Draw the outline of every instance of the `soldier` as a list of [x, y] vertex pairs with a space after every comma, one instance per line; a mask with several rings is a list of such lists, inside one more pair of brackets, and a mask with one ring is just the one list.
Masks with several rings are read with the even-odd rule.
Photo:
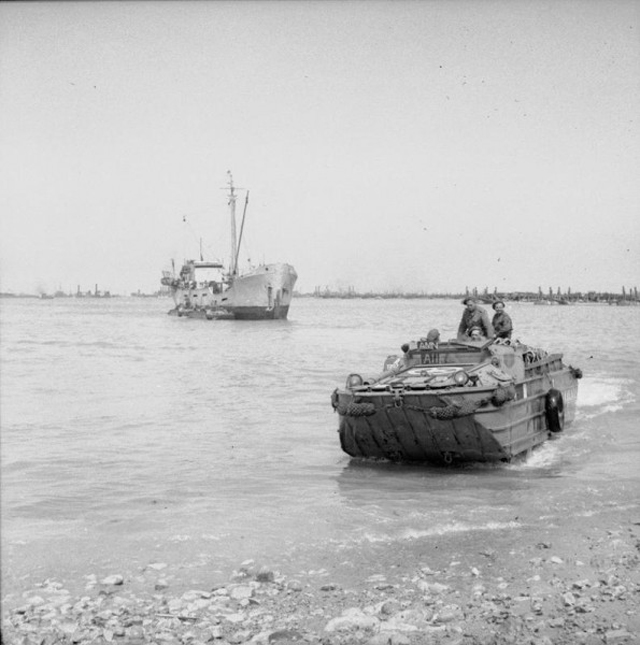
[[494, 337], [494, 331], [488, 315], [485, 309], [478, 306], [476, 299], [472, 297], [467, 297], [462, 302], [465, 306], [461, 321], [459, 325], [457, 339], [463, 341], [468, 339], [470, 330], [475, 327], [479, 327], [486, 338], [490, 339]]
[[426, 345], [428, 349], [437, 349], [439, 344], [440, 338], [440, 334], [439, 330], [434, 328], [429, 331], [426, 340]]
[[495, 312], [496, 312], [492, 320], [492, 324], [495, 334], [495, 338], [511, 339], [512, 332], [513, 328], [512, 321], [509, 315], [504, 311], [505, 305], [503, 301], [499, 300], [491, 304]]

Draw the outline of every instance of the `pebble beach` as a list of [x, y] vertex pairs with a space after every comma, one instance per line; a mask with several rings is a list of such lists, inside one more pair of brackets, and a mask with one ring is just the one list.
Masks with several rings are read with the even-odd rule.
[[318, 645], [426, 645], [606, 645], [640, 643], [640, 519], [619, 508], [567, 519], [560, 525], [528, 526], [521, 530], [416, 539], [399, 546], [380, 545], [340, 551], [332, 562], [289, 576], [270, 568], [268, 563], [246, 560], [230, 573], [227, 584], [195, 589], [178, 588], [168, 564], [154, 561], [130, 575], [117, 572], [99, 579], [88, 571], [82, 596], [70, 593], [64, 580], [47, 579], [22, 595], [22, 603], [4, 614], [2, 632], [4, 645], [120, 645], [215, 645], [308, 643]]

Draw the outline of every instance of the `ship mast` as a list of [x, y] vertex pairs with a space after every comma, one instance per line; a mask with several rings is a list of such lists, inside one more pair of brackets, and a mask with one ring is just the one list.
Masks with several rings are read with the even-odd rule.
[[228, 205], [230, 210], [231, 228], [231, 257], [229, 271], [230, 277], [234, 277], [237, 271], [237, 262], [236, 258], [237, 252], [236, 221], [235, 213], [236, 195], [231, 171], [228, 171], [229, 199]]

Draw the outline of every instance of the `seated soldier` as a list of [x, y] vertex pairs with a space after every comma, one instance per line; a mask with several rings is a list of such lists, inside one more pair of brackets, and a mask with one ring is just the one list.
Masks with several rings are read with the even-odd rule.
[[487, 313], [482, 307], [478, 306], [477, 301], [474, 297], [467, 297], [462, 302], [465, 307], [458, 329], [458, 334], [457, 338], [462, 341], [467, 340], [470, 335], [471, 330], [475, 327], [480, 327], [482, 334], [486, 338], [494, 338], [494, 331]]
[[439, 342], [440, 338], [440, 334], [438, 329], [433, 329], [428, 332], [428, 334], [426, 338], [427, 348], [432, 349], [437, 349]]

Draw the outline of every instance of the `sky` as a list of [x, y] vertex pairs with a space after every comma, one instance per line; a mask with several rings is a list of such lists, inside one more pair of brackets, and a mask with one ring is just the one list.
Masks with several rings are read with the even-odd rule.
[[300, 292], [323, 288], [374, 291], [463, 292], [467, 287], [503, 291], [591, 290], [620, 292], [640, 284], [640, 1], [501, 0], [157, 1], [138, 2], [0, 2], [0, 291], [29, 292], [99, 288], [120, 294], [159, 290], [161, 272], [189, 257], [229, 261], [228, 170], [238, 188], [238, 229], [249, 191], [240, 263], [287, 262], [296, 267]]

